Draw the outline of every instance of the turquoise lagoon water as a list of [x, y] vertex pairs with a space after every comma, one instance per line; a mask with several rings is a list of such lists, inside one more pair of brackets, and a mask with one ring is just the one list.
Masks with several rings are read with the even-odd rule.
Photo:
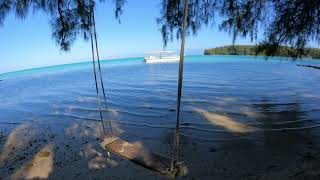
[[[181, 114], [182, 135], [185, 145], [184, 154], [195, 155], [193, 159], [185, 158], [187, 162], [196, 164], [201, 158], [190, 152], [199, 141], [211, 142], [206, 148], [222, 143], [227, 148], [230, 139], [253, 138], [252, 142], [247, 141], [239, 147], [258, 142], [265, 144], [265, 148], [271, 143], [272, 147], [290, 144], [288, 151], [294, 151], [315, 137], [320, 138], [317, 128], [320, 124], [320, 71], [315, 69], [296, 66], [296, 63], [317, 63], [317, 61], [300, 61], [292, 62], [285, 58], [273, 58], [266, 60], [262, 57], [238, 56], [187, 56], [185, 62]], [[122, 138], [132, 141], [141, 141], [155, 151], [168, 154], [170, 150], [169, 142], [175, 125], [178, 63], [154, 64], [147, 64], [143, 62], [143, 58], [131, 58], [118, 60], [103, 61], [103, 72], [108, 104], [112, 111], [104, 112], [105, 119], [113, 119], [115, 127]], [[0, 75], [0, 100], [0, 127], [4, 134], [8, 133], [20, 123], [44, 124], [52, 129], [71, 126], [76, 123], [81, 124], [99, 121], [96, 95], [91, 62], [79, 63], [34, 69], [4, 74]], [[252, 163], [263, 162], [267, 159], [251, 159]], [[280, 130], [284, 128], [289, 129], [287, 134], [282, 134]], [[290, 128], [302, 129], [290, 132]], [[313, 127], [306, 133], [303, 129]], [[201, 171], [195, 171], [200, 178]]]
[[[241, 121], [252, 123], [263, 121], [267, 122], [311, 120], [315, 123], [319, 121], [320, 87], [320, 72], [315, 69], [299, 67], [295, 63], [307, 63], [303, 61], [293, 62], [285, 58], [273, 58], [266, 60], [262, 57], [240, 56], [187, 56], [185, 64], [182, 104], [182, 119], [188, 123], [205, 123], [203, 119], [195, 116], [192, 112], [198, 110], [212, 112], [229, 116]], [[80, 118], [98, 119], [96, 96], [91, 62], [78, 63], [40, 68], [14, 72], [0, 75], [1, 82], [0, 87], [0, 121], [7, 122], [32, 121], [36, 120], [48, 123], [62, 122], [69, 123]], [[145, 123], [157, 125], [173, 125], [175, 113], [178, 63], [156, 64], [145, 64], [142, 57], [103, 61], [103, 71], [108, 101], [112, 109], [119, 112], [118, 116], [114, 118], [120, 121], [129, 119], [136, 123]], [[250, 116], [249, 113], [259, 113], [259, 117]], [[290, 116], [284, 120], [282, 116]], [[220, 125], [215, 128], [224, 128]], [[307, 61], [314, 63], [318, 61]]]

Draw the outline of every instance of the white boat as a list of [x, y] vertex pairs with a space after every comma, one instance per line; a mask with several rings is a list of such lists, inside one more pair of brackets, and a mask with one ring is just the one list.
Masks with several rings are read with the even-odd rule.
[[151, 52], [145, 52], [143, 53], [147, 55], [144, 58], [144, 59], [146, 63], [159, 63], [174, 62], [179, 61], [180, 58], [177, 55], [175, 51], [153, 51]]

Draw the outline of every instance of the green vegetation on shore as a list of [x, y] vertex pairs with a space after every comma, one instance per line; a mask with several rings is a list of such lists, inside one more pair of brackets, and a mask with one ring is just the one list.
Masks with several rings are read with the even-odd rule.
[[[227, 45], [229, 46], [225, 46], [207, 49], [204, 50], [204, 55], [262, 55], [266, 55], [267, 54], [263, 51], [259, 51], [259, 46], [255, 45]], [[303, 57], [318, 59], [320, 59], [320, 49], [318, 48], [307, 48], [306, 47], [305, 52], [302, 56]], [[275, 56], [286, 56], [286, 57], [290, 56], [294, 53], [294, 49], [285, 46], [281, 46]]]

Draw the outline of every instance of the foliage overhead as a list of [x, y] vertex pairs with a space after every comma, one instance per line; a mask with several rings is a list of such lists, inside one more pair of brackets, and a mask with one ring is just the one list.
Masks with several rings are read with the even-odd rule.
[[[289, 55], [297, 57], [305, 54], [305, 48], [312, 42], [320, 43], [320, 0], [189, 0], [187, 35], [191, 34], [195, 35], [202, 26], [218, 24], [220, 30], [226, 31], [230, 33], [235, 41], [237, 37], [249, 37], [252, 41], [258, 39], [258, 34], [263, 34], [262, 40], [259, 44], [258, 50], [263, 52], [267, 55], [275, 55], [281, 48], [281, 46], [291, 47]], [[80, 34], [87, 40], [92, 24], [92, 13], [98, 3], [105, 3], [105, 0], [0, 0], [0, 25], [3, 25], [5, 19], [10, 12], [14, 12], [16, 16], [23, 19], [31, 12], [42, 11], [49, 14], [52, 26], [53, 36], [60, 46], [62, 50], [69, 50], [70, 46]], [[157, 22], [161, 27], [161, 31], [163, 39], [165, 45], [174, 38], [179, 39], [182, 32], [184, 0], [161, 0], [161, 13], [159, 18], [157, 18]], [[126, 0], [112, 0], [115, 6], [115, 16], [117, 20], [122, 13]], [[261, 31], [264, 33], [257, 33]]]
[[[169, 40], [173, 40], [174, 34], [177, 39], [180, 38], [183, 27], [183, 22], [184, 0], [162, 0], [161, 17], [157, 18], [157, 23], [161, 25], [161, 31], [163, 39], [165, 46]], [[187, 25], [187, 30], [186, 35], [191, 33], [196, 34], [198, 30], [202, 24], [208, 24], [214, 17], [214, 11], [215, 3], [207, 0], [189, 0], [188, 12]]]
[[[238, 37], [250, 37], [252, 41], [257, 39], [259, 30], [262, 30], [264, 35], [258, 49], [260, 51], [264, 51], [266, 55], [275, 55], [281, 48], [281, 46], [287, 46], [292, 47], [294, 51], [290, 55], [295, 57], [304, 55], [309, 42], [313, 42], [320, 43], [320, 0], [189, 0], [188, 33], [196, 34], [199, 29], [204, 25], [213, 25], [217, 21], [215, 17], [220, 16], [218, 20], [219, 29], [228, 32], [233, 36], [233, 41]], [[174, 35], [179, 38], [182, 26], [182, 18], [183, 0], [162, 0], [161, 17], [157, 19], [161, 29], [165, 46], [168, 41], [173, 39]]]
[[[31, 10], [34, 12], [39, 11], [43, 11], [49, 15], [52, 27], [52, 36], [60, 46], [61, 50], [68, 51], [72, 43], [76, 40], [79, 35], [82, 35], [84, 39], [88, 39], [93, 24], [92, 19], [93, 12], [95, 8], [96, 4], [96, 0], [0, 0], [0, 25], [3, 25], [4, 21], [6, 17], [10, 12], [10, 11], [15, 13], [16, 17], [23, 19], [28, 15]], [[118, 20], [123, 11], [123, 7], [126, 1], [124, 0], [113, 0], [115, 7], [115, 16]], [[100, 0], [99, 3], [104, 3], [104, 0]]]

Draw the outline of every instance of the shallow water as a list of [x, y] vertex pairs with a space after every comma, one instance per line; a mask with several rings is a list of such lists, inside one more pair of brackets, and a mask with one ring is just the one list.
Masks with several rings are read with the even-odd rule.
[[[212, 152], [211, 146], [220, 147], [229, 147], [232, 140], [232, 149], [245, 146], [252, 143], [262, 143], [264, 148], [286, 144], [290, 144], [291, 149], [308, 141], [309, 137], [318, 137], [317, 127], [320, 126], [320, 71], [315, 69], [296, 66], [295, 62], [289, 61], [283, 58], [274, 58], [267, 60], [259, 57], [241, 56], [187, 56], [185, 63], [181, 115], [181, 125], [182, 143], [185, 149], [181, 151], [184, 160], [192, 164], [205, 155], [191, 153], [201, 150], [202, 144], [195, 151], [193, 146], [200, 141], [204, 143], [208, 153]], [[0, 100], [0, 127], [3, 134], [8, 134], [20, 124], [26, 123], [35, 125], [34, 127], [50, 126], [50, 131], [65, 131], [63, 127], [69, 128], [75, 125], [87, 125], [87, 123], [97, 122], [96, 128], [100, 128], [99, 117], [91, 63], [81, 63], [72, 65], [66, 65], [36, 69], [0, 75]], [[123, 60], [103, 61], [103, 69], [109, 112], [104, 112], [105, 119], [111, 119], [118, 135], [127, 140], [139, 142], [157, 152], [169, 156], [174, 124], [175, 126], [178, 63], [160, 64], [145, 64], [141, 57]], [[201, 170], [194, 170], [194, 174], [200, 177], [212, 177], [209, 172], [204, 174]], [[288, 132], [283, 134], [283, 127]], [[241, 139], [247, 140], [241, 144]], [[96, 134], [91, 136], [100, 136]]]

